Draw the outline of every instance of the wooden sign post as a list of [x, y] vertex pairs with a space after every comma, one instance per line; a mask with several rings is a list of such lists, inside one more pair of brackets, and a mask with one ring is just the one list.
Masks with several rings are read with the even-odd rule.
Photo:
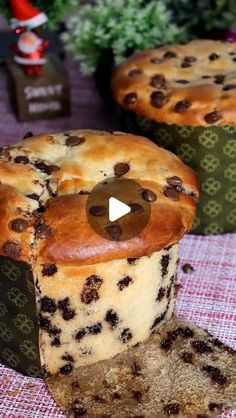
[[6, 61], [9, 83], [9, 90], [12, 103], [18, 118], [21, 121], [31, 121], [41, 119], [53, 118], [61, 116], [66, 116], [70, 114], [70, 103], [69, 82], [67, 74], [65, 71], [61, 62], [57, 56], [51, 55], [47, 57], [48, 60], [44, 67], [44, 73], [40, 76], [27, 76], [21, 67], [11, 59]]

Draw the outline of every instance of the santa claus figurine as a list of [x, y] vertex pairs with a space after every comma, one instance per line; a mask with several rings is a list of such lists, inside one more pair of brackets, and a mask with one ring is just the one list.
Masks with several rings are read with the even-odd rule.
[[11, 24], [15, 31], [19, 36], [17, 43], [10, 47], [14, 54], [14, 60], [23, 67], [24, 70], [27, 75], [41, 75], [43, 72], [43, 66], [46, 61], [44, 54], [45, 49], [48, 45], [48, 41], [43, 39], [35, 28], [43, 24], [48, 20], [46, 15], [35, 7], [27, 0], [10, 0], [10, 4], [13, 16]]
[[49, 42], [47, 40], [43, 40], [39, 35], [32, 31], [24, 31], [19, 37], [17, 43], [11, 46], [12, 51], [14, 54], [14, 60], [23, 67], [24, 70], [27, 75], [41, 75], [43, 72], [43, 66], [46, 62], [46, 58], [44, 57], [44, 53], [45, 49], [48, 45]]

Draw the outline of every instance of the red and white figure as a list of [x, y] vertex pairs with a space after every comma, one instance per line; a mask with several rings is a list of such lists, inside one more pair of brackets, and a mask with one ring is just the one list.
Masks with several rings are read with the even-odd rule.
[[32, 29], [41, 25], [47, 22], [48, 19], [46, 15], [34, 6], [27, 0], [9, 0], [12, 13], [12, 19], [11, 24], [13, 28], [20, 27], [25, 27], [29, 29]]
[[42, 39], [39, 35], [32, 31], [24, 31], [19, 37], [18, 42], [10, 47], [14, 55], [14, 60], [23, 67], [24, 70], [27, 75], [41, 75], [43, 72], [43, 66], [46, 62], [44, 55], [45, 50], [48, 45], [48, 40]]

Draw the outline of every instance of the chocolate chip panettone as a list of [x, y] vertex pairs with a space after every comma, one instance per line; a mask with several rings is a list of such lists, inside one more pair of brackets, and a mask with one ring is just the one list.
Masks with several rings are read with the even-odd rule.
[[123, 115], [126, 126], [132, 132], [145, 134], [159, 144], [179, 155], [183, 160], [198, 172], [201, 185], [201, 196], [194, 225], [194, 232], [208, 234], [234, 231], [236, 227], [236, 214], [235, 210], [236, 194], [235, 184], [236, 160], [236, 47], [236, 43], [207, 40], [195, 40], [181, 45], [169, 45], [139, 53], [134, 55], [114, 70], [112, 81], [112, 88], [115, 99], [124, 111]]
[[[175, 156], [144, 138], [121, 133], [86, 131], [76, 131], [67, 133], [44, 135], [28, 138], [10, 147], [0, 149], [0, 227], [1, 231], [0, 242], [1, 303], [6, 314], [1, 317], [0, 334], [3, 344], [1, 359], [8, 364], [28, 374], [37, 375], [40, 367], [51, 373], [70, 374], [74, 368], [109, 358], [146, 339], [172, 314], [176, 295], [176, 268], [178, 257], [178, 242], [185, 232], [190, 229], [194, 215], [198, 191], [195, 173]], [[151, 211], [149, 222], [139, 235], [127, 241], [122, 241], [122, 229], [119, 237], [108, 229], [107, 239], [94, 233], [86, 215], [86, 204], [89, 194], [96, 184], [110, 177], [135, 179], [140, 184], [142, 199], [150, 201]]]

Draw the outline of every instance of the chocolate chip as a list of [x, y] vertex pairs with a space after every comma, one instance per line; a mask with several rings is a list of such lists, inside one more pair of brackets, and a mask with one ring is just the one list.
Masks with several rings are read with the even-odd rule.
[[168, 286], [166, 294], [166, 298], [169, 299], [170, 297], [171, 292], [173, 284], [174, 276], [172, 276], [170, 280], [171, 282], [172, 283]]
[[199, 414], [198, 413], [197, 418], [210, 418], [208, 415], [204, 414]]
[[79, 190], [81, 191], [77, 194], [82, 195], [88, 195], [91, 193], [89, 191], [85, 190]]
[[172, 176], [172, 177], [167, 178], [167, 181], [168, 185], [175, 189], [177, 192], [181, 192], [182, 190], [182, 179], [180, 177], [176, 176]]
[[13, 220], [10, 225], [12, 230], [14, 230], [16, 232], [20, 233], [26, 231], [26, 230], [28, 227], [28, 222], [24, 219], [19, 218], [14, 220]]
[[183, 68], [187, 68], [192, 67], [192, 65], [189, 61], [185, 61], [185, 60], [181, 63], [181, 67]]
[[224, 86], [223, 89], [224, 91], [228, 91], [236, 88], [236, 84], [228, 84]]
[[148, 202], [152, 202], [156, 201], [157, 197], [157, 195], [152, 191], [148, 189], [141, 189], [140, 192], [141, 197], [146, 201]]
[[150, 60], [151, 63], [158, 64], [163, 62], [163, 59], [158, 57], [152, 57]]
[[40, 214], [45, 212], [45, 208], [44, 206], [40, 206], [40, 207], [32, 212], [32, 215], [36, 218], [40, 218]]
[[166, 290], [165, 288], [161, 287], [159, 290], [158, 294], [156, 298], [156, 301], [160, 301], [164, 298]]
[[58, 305], [59, 310], [63, 310], [62, 311], [67, 309], [69, 305], [69, 298], [67, 297], [61, 300], [59, 300]]
[[53, 338], [51, 342], [51, 346], [59, 347], [61, 344], [60, 337], [56, 336], [54, 337]]
[[133, 265], [135, 265], [137, 260], [139, 260], [139, 258], [127, 258], [127, 260], [128, 264]]
[[236, 57], [235, 57], [231, 60], [234, 62], [236, 62]]
[[74, 318], [75, 314], [75, 310], [68, 308], [64, 310], [62, 314], [63, 319], [66, 321], [68, 321]]
[[40, 161], [35, 163], [35, 167], [44, 173], [50, 175], [55, 172], [56, 172], [61, 168], [56, 165], [48, 165]]
[[9, 151], [9, 147], [0, 147], [0, 159], [10, 158], [8, 157], [10, 157]]
[[41, 300], [41, 311], [51, 313], [55, 313], [57, 309], [57, 305], [54, 300], [46, 296], [44, 296]]
[[37, 201], [39, 200], [40, 196], [35, 193], [31, 193], [33, 194], [28, 194], [26, 195], [27, 197]]
[[68, 364], [64, 365], [64, 366], [60, 368], [60, 373], [63, 375], [68, 375], [72, 373], [73, 367], [71, 364]]
[[194, 272], [194, 269], [192, 265], [188, 263], [185, 263], [182, 267], [183, 272], [187, 274]]
[[127, 173], [130, 169], [130, 167], [128, 163], [117, 163], [114, 167], [114, 172], [117, 177], [120, 177]]
[[131, 279], [129, 276], [127, 276], [125, 277], [118, 282], [117, 285], [120, 291], [123, 291], [124, 288], [129, 286], [132, 282], [133, 283], [132, 277]]
[[96, 395], [94, 397], [93, 395], [93, 400], [97, 403], [104, 403], [104, 399], [100, 396]]
[[133, 105], [136, 103], [137, 99], [138, 98], [136, 93], [135, 92], [131, 92], [131, 93], [126, 94], [123, 101], [124, 105], [128, 106]]
[[140, 75], [141, 73], [142, 75], [142, 71], [139, 69], [133, 69], [129, 71], [128, 76], [131, 77], [135, 77]]
[[164, 75], [161, 74], [157, 74], [155, 75], [151, 78], [150, 85], [155, 88], [158, 89], [165, 89], [166, 87], [166, 80], [164, 76]]
[[223, 83], [225, 79], [225, 75], [216, 75], [215, 78], [215, 83], [218, 84], [222, 84]]
[[223, 404], [221, 403], [210, 402], [208, 406], [210, 411], [217, 412], [222, 412], [223, 406]]
[[169, 308], [169, 304], [168, 304], [165, 310], [162, 314], [155, 318], [155, 319], [150, 329], [151, 330], [157, 326], [165, 317], [167, 313]]
[[85, 139], [84, 137], [74, 136], [69, 136], [66, 140], [66, 145], [72, 147], [80, 145], [84, 143], [85, 143]]
[[177, 57], [177, 54], [176, 53], [171, 51], [167, 51], [163, 56], [163, 58], [168, 58], [166, 59], [173, 58]]
[[62, 360], [70, 362], [74, 362], [74, 359], [71, 355], [67, 354], [66, 355], [62, 355]]
[[206, 75], [202, 75], [202, 79], [210, 79], [211, 77], [212, 76]]
[[95, 216], [95, 217], [104, 215], [106, 212], [106, 207], [105, 207], [101, 205], [96, 205], [98, 206], [94, 206], [90, 207], [89, 211], [91, 215]]
[[190, 106], [190, 102], [186, 100], [181, 100], [183, 101], [180, 101], [176, 103], [174, 108], [175, 112], [180, 113], [186, 111]]
[[61, 329], [57, 328], [58, 327], [52, 325], [50, 320], [46, 318], [40, 314], [39, 317], [39, 324], [42, 329], [47, 332], [51, 335], [57, 336], [60, 335], [61, 331]]
[[194, 332], [188, 327], [184, 327], [186, 328], [179, 327], [177, 330], [177, 332], [182, 338], [187, 339], [194, 337]]
[[95, 324], [87, 327], [87, 330], [89, 334], [96, 335], [99, 333], [101, 333], [102, 329], [102, 325], [101, 322], [99, 322]]
[[174, 81], [177, 83], [182, 84], [187, 84], [190, 82], [187, 80], [183, 79], [179, 79]]
[[167, 103], [168, 99], [164, 94], [163, 92], [159, 91], [153, 91], [150, 97], [151, 101], [151, 105], [156, 108], [160, 108], [164, 106]]
[[45, 224], [42, 224], [37, 227], [36, 232], [37, 237], [41, 239], [45, 239], [51, 237], [53, 234], [53, 230], [49, 225]]
[[139, 391], [137, 391], [133, 390], [132, 393], [132, 398], [139, 403], [142, 403], [143, 398], [143, 394]]
[[138, 214], [143, 213], [144, 211], [143, 205], [142, 207], [140, 204], [136, 203], [131, 203], [132, 204], [129, 204], [130, 209], [131, 207], [131, 213]]
[[3, 254], [8, 257], [16, 258], [20, 257], [20, 256], [22, 249], [21, 245], [18, 243], [10, 241], [8, 241], [3, 245], [2, 250]]
[[184, 56], [184, 61], [189, 62], [193, 62], [197, 61], [197, 58], [193, 56], [186, 56], [185, 58]]
[[105, 321], [109, 323], [110, 326], [111, 324], [111, 327], [115, 327], [118, 324], [119, 320], [117, 313], [112, 309], [111, 309], [109, 310], [108, 310], [105, 317]]
[[163, 255], [161, 259], [161, 272], [162, 276], [166, 275], [168, 272], [168, 267], [170, 259], [170, 257], [167, 253], [167, 255]]
[[113, 241], [119, 241], [120, 239], [121, 233], [122, 235], [122, 230], [119, 224], [113, 224], [109, 225], [105, 228], [107, 233], [110, 235]]
[[193, 354], [190, 352], [183, 352], [181, 355], [182, 360], [186, 363], [191, 364], [193, 364]]
[[166, 413], [168, 415], [178, 415], [180, 411], [180, 405], [177, 403], [173, 403], [171, 404], [167, 404], [163, 409], [164, 413]]
[[52, 197], [56, 197], [57, 194], [53, 190], [51, 187], [50, 180], [46, 180], [46, 187], [50, 196]]
[[112, 398], [115, 400], [120, 400], [121, 399], [121, 395], [117, 392], [115, 392], [112, 394]]
[[86, 304], [91, 304], [89, 303], [95, 302], [99, 299], [99, 295], [96, 289], [84, 289], [81, 294], [81, 301]]
[[180, 198], [179, 194], [176, 190], [175, 188], [171, 187], [166, 187], [164, 190], [164, 195], [170, 199], [174, 201], [178, 201]]
[[78, 332], [77, 332], [75, 336], [76, 340], [80, 341], [86, 334], [86, 332], [85, 328], [80, 329]]
[[45, 264], [43, 265], [42, 274], [44, 276], [53, 276], [58, 270], [55, 264]]
[[195, 352], [200, 354], [211, 353], [213, 352], [213, 349], [203, 341], [198, 340], [196, 341], [192, 341], [192, 343], [191, 344]]
[[23, 136], [23, 140], [24, 139], [34, 136], [32, 132], [30, 131], [29, 131]]
[[19, 163], [25, 164], [29, 163], [29, 158], [25, 156], [17, 156], [14, 160], [14, 162], [18, 164]]
[[131, 367], [131, 371], [134, 376], [142, 376], [141, 369], [140, 365], [135, 361], [134, 361], [133, 365]]
[[221, 56], [217, 55], [219, 54], [213, 53], [209, 55], [209, 60], [213, 61], [219, 58]]
[[92, 275], [86, 278], [86, 280], [85, 285], [91, 287], [95, 287], [93, 288], [99, 289], [101, 286], [103, 281], [102, 280], [100, 276], [96, 275]]
[[217, 347], [221, 349], [223, 349], [227, 351], [231, 354], [235, 355], [236, 351], [230, 347], [229, 346], [225, 346], [225, 344], [218, 339], [217, 338], [213, 338], [211, 341], [212, 344]]
[[202, 370], [207, 373], [213, 382], [219, 384], [220, 386], [224, 386], [227, 382], [227, 378], [223, 375], [219, 369], [219, 368], [214, 367], [210, 365], [207, 365], [202, 367]]
[[72, 410], [73, 413], [73, 417], [76, 418], [82, 416], [84, 416], [85, 415], [87, 411], [86, 408], [83, 407], [79, 402], [75, 402]]
[[160, 345], [161, 349], [166, 350], [164, 351], [169, 351], [172, 347], [173, 341], [174, 341], [172, 337], [168, 335], [167, 337], [163, 339]]
[[120, 336], [120, 338], [123, 344], [124, 343], [125, 343], [129, 341], [133, 336], [129, 328], [127, 328], [123, 330]]

